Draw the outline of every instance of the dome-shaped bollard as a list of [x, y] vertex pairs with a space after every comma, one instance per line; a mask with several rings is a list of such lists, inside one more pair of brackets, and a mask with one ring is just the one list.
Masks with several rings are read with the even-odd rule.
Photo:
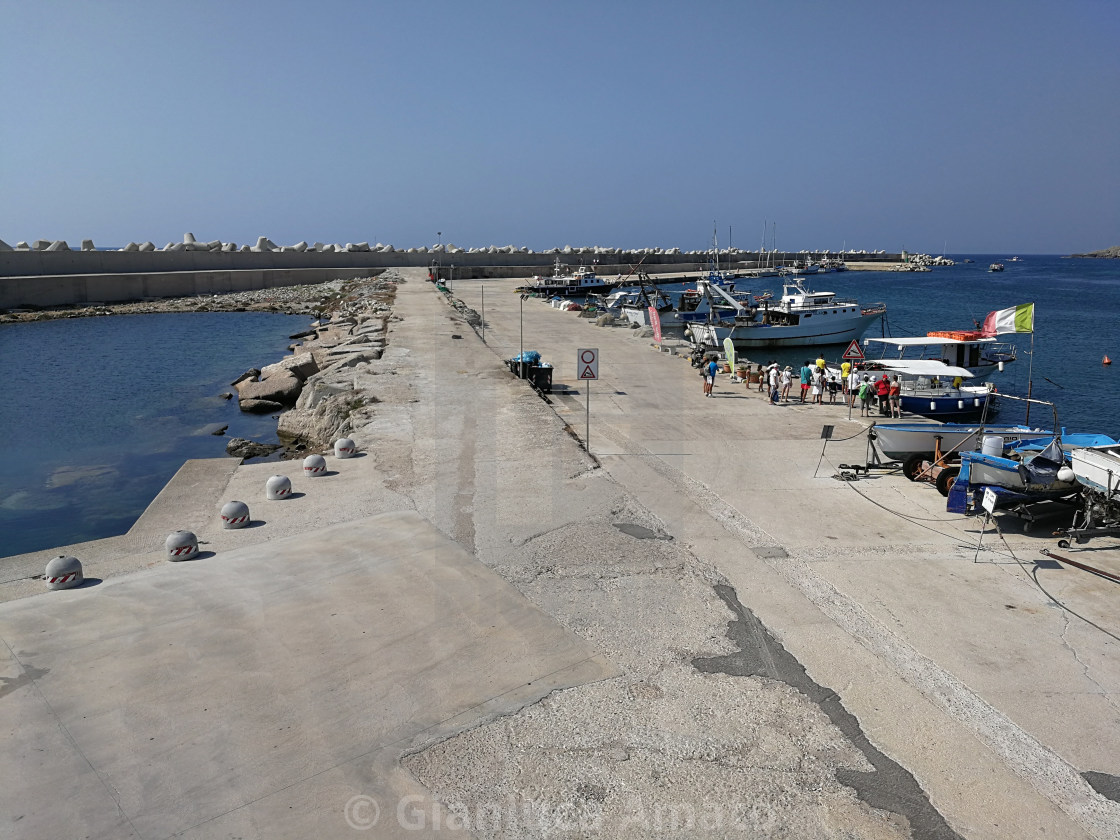
[[59, 555], [48, 562], [45, 569], [44, 579], [51, 590], [72, 588], [81, 585], [84, 580], [81, 561], [71, 556]]
[[167, 537], [165, 541], [166, 556], [169, 561], [175, 562], [195, 557], [198, 553], [198, 542], [197, 537], [192, 531], [178, 530]]
[[334, 447], [335, 456], [340, 459], [345, 458], [351, 458], [356, 454], [357, 450], [355, 442], [349, 438], [341, 438], [335, 442]]
[[266, 498], [269, 500], [278, 500], [290, 497], [292, 493], [292, 487], [290, 479], [286, 476], [280, 475], [274, 475], [267, 480], [266, 485]]
[[303, 468], [305, 476], [310, 477], [316, 477], [324, 475], [327, 470], [326, 460], [320, 455], [314, 454], [306, 457], [303, 462]]
[[249, 507], [243, 502], [235, 500], [226, 503], [221, 510], [221, 517], [224, 529], [237, 529], [246, 527], [250, 521]]

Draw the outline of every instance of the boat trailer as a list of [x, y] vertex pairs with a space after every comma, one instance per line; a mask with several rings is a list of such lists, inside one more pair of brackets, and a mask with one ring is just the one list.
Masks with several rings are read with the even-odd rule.
[[1086, 487], [1082, 492], [1082, 508], [1075, 513], [1073, 521], [1069, 528], [1055, 531], [1054, 536], [1059, 536], [1058, 547], [1066, 549], [1071, 547], [1070, 537], [1076, 545], [1086, 543], [1093, 537], [1120, 536], [1120, 492], [1114, 491], [1107, 493]]

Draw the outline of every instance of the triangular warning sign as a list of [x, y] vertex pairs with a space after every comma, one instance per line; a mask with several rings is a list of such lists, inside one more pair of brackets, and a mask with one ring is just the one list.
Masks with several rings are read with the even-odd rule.
[[852, 340], [842, 357], [843, 358], [849, 360], [864, 360], [865, 356], [859, 344], [858, 340]]
[[585, 365], [585, 366], [579, 377], [582, 380], [591, 380], [598, 379], [595, 372], [590, 365]]

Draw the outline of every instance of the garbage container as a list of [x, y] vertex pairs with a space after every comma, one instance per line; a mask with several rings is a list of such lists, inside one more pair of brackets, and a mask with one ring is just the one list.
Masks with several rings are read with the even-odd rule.
[[553, 368], [550, 366], [535, 365], [528, 367], [528, 377], [533, 387], [544, 393], [552, 393], [552, 378]]

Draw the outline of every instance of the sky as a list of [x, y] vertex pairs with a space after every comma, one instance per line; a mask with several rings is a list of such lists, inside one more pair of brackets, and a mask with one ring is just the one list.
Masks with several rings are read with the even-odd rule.
[[941, 253], [1074, 253], [1120, 245], [1120, 8], [1116, 0], [983, 0], [717, 1], [352, 0], [215, 2], [0, 0], [0, 241], [91, 238], [100, 246], [180, 241], [189, 230], [202, 242], [379, 242], [403, 248], [452, 243], [463, 248], [510, 244], [535, 250], [571, 246], [709, 248], [716, 231], [721, 246], [778, 249], [855, 249]]

